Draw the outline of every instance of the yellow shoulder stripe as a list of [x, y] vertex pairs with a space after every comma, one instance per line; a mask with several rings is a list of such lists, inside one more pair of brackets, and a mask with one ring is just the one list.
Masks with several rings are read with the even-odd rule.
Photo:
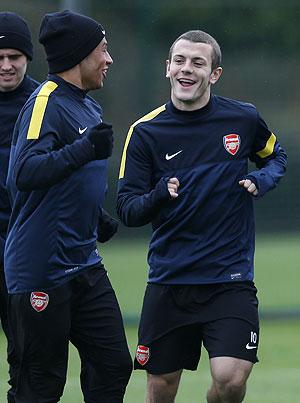
[[130, 128], [127, 135], [124, 146], [123, 151], [121, 162], [119, 175], [119, 179], [121, 179], [124, 177], [126, 161], [127, 150], [133, 131], [134, 127], [139, 123], [151, 120], [166, 109], [166, 105], [162, 105], [146, 115], [141, 118], [134, 123]]
[[276, 141], [276, 136], [272, 133], [267, 142], [265, 147], [260, 151], [256, 153], [260, 158], [264, 158], [267, 157], [272, 154], [274, 150], [274, 146]]
[[57, 88], [58, 84], [52, 81], [47, 81], [42, 87], [37, 95], [33, 109], [28, 131], [27, 135], [27, 139], [30, 140], [39, 139], [40, 131], [44, 115], [50, 94]]

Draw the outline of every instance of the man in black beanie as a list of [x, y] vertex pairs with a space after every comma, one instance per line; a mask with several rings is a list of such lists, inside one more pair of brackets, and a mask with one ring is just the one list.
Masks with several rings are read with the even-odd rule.
[[28, 61], [32, 60], [33, 54], [33, 49], [29, 27], [24, 19], [18, 15], [12, 12], [0, 12], [0, 120], [1, 124], [0, 147], [0, 259], [0, 314], [1, 324], [8, 341], [8, 358], [11, 388], [8, 393], [8, 402], [13, 403], [14, 388], [16, 380], [16, 375], [14, 370], [15, 364], [15, 355], [11, 337], [9, 333], [7, 313], [7, 292], [4, 275], [4, 248], [11, 209], [6, 188], [6, 180], [13, 129], [19, 113], [26, 101], [39, 84], [29, 76], [26, 73]]
[[95, 242], [101, 239], [102, 206], [107, 187], [107, 159], [111, 156], [113, 143], [112, 125], [102, 122], [102, 108], [88, 95], [88, 91], [101, 88], [109, 68], [113, 61], [107, 49], [107, 42], [103, 27], [91, 18], [68, 11], [45, 15], [42, 21], [39, 40], [44, 46], [49, 67], [49, 78], [32, 94], [21, 113], [15, 127], [7, 183], [13, 208], [5, 250], [5, 269], [9, 298], [9, 318], [20, 363], [15, 403], [57, 403], [62, 396], [66, 378], [69, 341], [78, 349], [82, 365], [81, 384], [85, 403], [122, 403], [132, 366], [119, 306]]

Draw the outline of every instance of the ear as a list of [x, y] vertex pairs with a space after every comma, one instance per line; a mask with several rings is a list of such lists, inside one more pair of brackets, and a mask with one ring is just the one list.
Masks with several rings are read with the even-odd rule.
[[166, 60], [166, 77], [168, 78], [171, 76], [169, 75], [170, 69], [170, 61], [168, 60]]
[[219, 79], [222, 73], [222, 69], [223, 68], [219, 67], [215, 69], [214, 69], [211, 74], [210, 77], [210, 82], [211, 84], [215, 84]]

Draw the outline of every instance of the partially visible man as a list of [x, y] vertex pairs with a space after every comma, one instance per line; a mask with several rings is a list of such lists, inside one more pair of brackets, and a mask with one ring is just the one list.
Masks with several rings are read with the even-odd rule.
[[113, 61], [108, 51], [104, 28], [99, 23], [88, 17], [68, 11], [46, 14], [41, 23], [39, 40], [44, 46], [49, 67], [49, 77], [31, 96], [22, 111], [16, 124], [12, 145], [7, 182], [13, 207], [5, 250], [5, 269], [9, 298], [9, 317], [19, 361], [16, 403], [57, 403], [62, 395], [66, 379], [69, 341], [77, 348], [82, 362], [81, 385], [85, 403], [122, 403], [132, 367], [119, 306], [96, 246], [96, 241], [106, 241], [100, 231], [107, 231], [102, 206], [107, 186], [107, 160], [112, 153], [113, 139], [112, 125], [102, 122], [102, 110], [98, 103], [87, 95], [88, 91], [101, 88], [109, 68]]
[[[211, 89], [221, 76], [221, 50], [216, 40], [204, 31], [196, 30], [187, 32], [178, 37], [171, 46], [165, 72], [171, 83], [171, 100], [140, 119], [131, 126], [125, 143], [121, 165], [117, 208], [120, 217], [127, 226], [139, 226], [152, 222], [153, 232], [148, 254], [149, 274], [140, 323], [135, 368], [147, 370], [147, 403], [169, 403], [174, 402], [183, 369], [196, 370], [200, 358], [202, 342], [209, 354], [212, 380], [212, 385], [207, 394], [207, 403], [241, 403], [246, 393], [246, 383], [257, 357], [259, 338], [258, 304], [254, 279], [254, 241], [255, 235], [253, 205], [253, 198], [261, 197], [276, 186], [285, 172], [287, 160], [285, 152], [254, 106], [250, 104], [212, 94]], [[258, 169], [248, 174], [248, 159], [255, 163]]]
[[15, 380], [14, 371], [14, 351], [9, 334], [7, 312], [7, 292], [4, 275], [3, 260], [4, 248], [11, 209], [6, 188], [6, 180], [11, 143], [14, 127], [19, 113], [26, 101], [39, 84], [26, 74], [27, 65], [32, 59], [33, 53], [33, 49], [30, 30], [25, 20], [17, 14], [10, 12], [0, 12], [0, 123], [1, 127], [0, 142], [0, 249], [0, 314], [1, 324], [8, 341], [8, 358], [11, 388], [8, 393], [8, 403], [14, 402], [13, 396]]

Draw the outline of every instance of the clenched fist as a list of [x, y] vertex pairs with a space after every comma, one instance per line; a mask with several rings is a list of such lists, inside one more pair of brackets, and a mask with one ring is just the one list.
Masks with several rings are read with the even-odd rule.
[[96, 158], [100, 160], [105, 159], [111, 156], [113, 147], [113, 134], [112, 125], [102, 122], [101, 123], [91, 128], [88, 133], [87, 136], [94, 147], [95, 150]]

